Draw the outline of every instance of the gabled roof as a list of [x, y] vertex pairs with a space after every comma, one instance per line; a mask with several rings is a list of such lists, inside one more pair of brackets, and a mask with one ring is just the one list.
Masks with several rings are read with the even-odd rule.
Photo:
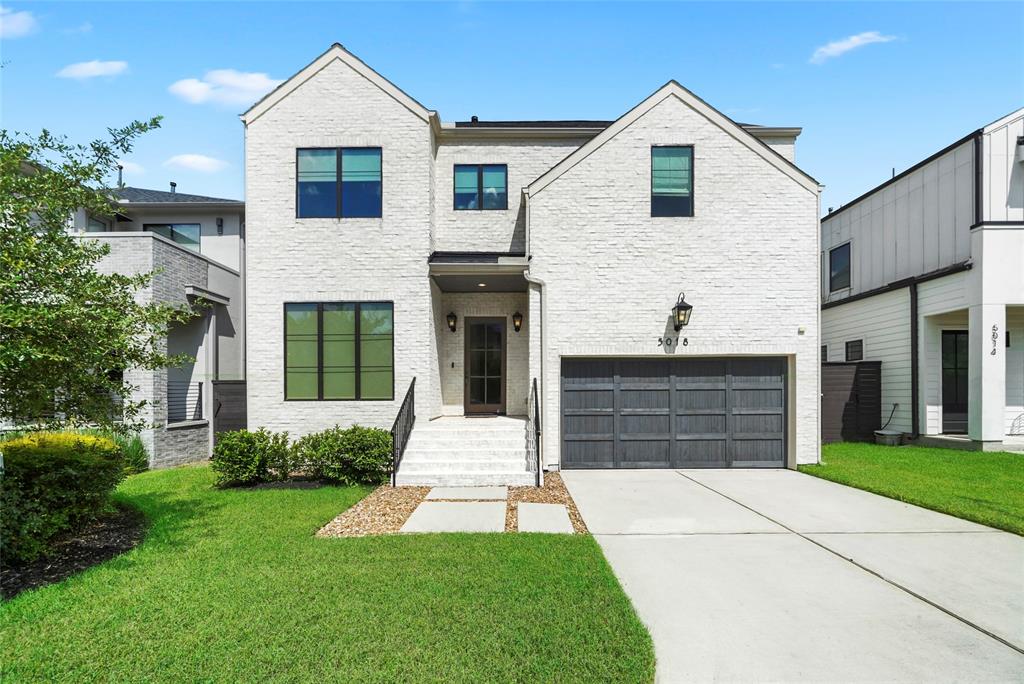
[[344, 48], [340, 43], [335, 43], [312, 62], [262, 98], [239, 117], [247, 124], [253, 122], [321, 70], [336, 60], [343, 62], [425, 121], [429, 121], [433, 113], [390, 81], [386, 79]]
[[743, 144], [811, 192], [818, 193], [819, 185], [817, 181], [773, 150], [750, 132], [673, 80], [667, 83], [655, 92], [527, 186], [526, 191], [529, 195], [535, 195], [598, 149], [667, 98], [676, 97]]
[[161, 191], [127, 186], [113, 189], [112, 193], [117, 200], [127, 204], [236, 204], [243, 207], [244, 202], [237, 200], [218, 198], [184, 193]]

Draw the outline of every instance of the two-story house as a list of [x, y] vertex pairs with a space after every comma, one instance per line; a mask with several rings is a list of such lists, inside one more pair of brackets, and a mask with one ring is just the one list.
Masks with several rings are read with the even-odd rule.
[[[142, 301], [193, 307], [197, 315], [186, 323], [171, 326], [163, 345], [168, 354], [183, 354], [195, 360], [181, 366], [151, 371], [125, 369], [124, 380], [136, 388], [135, 399], [147, 401], [141, 417], [149, 427], [141, 433], [150, 453], [150, 466], [161, 467], [208, 458], [214, 437], [212, 423], [222, 397], [215, 396], [217, 382], [244, 380], [244, 202], [176, 192], [174, 182], [167, 192], [118, 185], [113, 191], [117, 211], [110, 216], [92, 216], [81, 210], [74, 216], [73, 229], [84, 237], [108, 243], [111, 252], [97, 266], [105, 272], [130, 274], [154, 272], [151, 285], [138, 294]], [[222, 388], [235, 391], [239, 407], [244, 400], [238, 388]]]
[[881, 421], [893, 429], [925, 442], [985, 449], [1024, 449], [1024, 263], [1024, 112], [1024, 108], [974, 131], [823, 218], [821, 264], [822, 292], [822, 360], [833, 362], [881, 361]]
[[541, 468], [787, 467], [818, 461], [818, 184], [793, 164], [796, 129], [737, 124], [673, 80], [615, 121], [482, 121], [446, 122], [337, 44], [242, 114], [246, 134], [248, 390], [249, 425], [289, 431], [293, 438], [337, 424], [391, 427], [405, 399], [414, 401], [416, 422], [398, 473], [398, 483], [531, 483], [538, 427]]

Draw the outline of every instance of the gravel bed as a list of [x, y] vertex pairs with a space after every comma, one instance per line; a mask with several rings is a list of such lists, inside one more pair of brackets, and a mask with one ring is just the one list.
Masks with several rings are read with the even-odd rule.
[[317, 536], [326, 537], [355, 537], [373, 535], [394, 534], [399, 532], [401, 527], [420, 503], [424, 500], [431, 487], [393, 487], [385, 484], [331, 521], [317, 532]]
[[520, 487], [509, 487], [505, 532], [515, 532], [518, 528], [518, 502], [562, 504], [566, 506], [576, 534], [586, 534], [588, 530], [573, 500], [563, 482], [559, 473], [555, 472], [545, 473], [543, 486], [539, 488], [530, 486]]

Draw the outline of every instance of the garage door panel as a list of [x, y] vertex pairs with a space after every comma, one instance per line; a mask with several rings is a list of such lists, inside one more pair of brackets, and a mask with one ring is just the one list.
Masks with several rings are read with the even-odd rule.
[[677, 415], [675, 423], [675, 432], [679, 433], [683, 435], [690, 434], [720, 434], [724, 436], [727, 429], [727, 420], [724, 413], [716, 414], [692, 415]]
[[692, 409], [725, 409], [727, 393], [724, 389], [706, 389], [696, 390], [692, 389], [680, 390], [676, 390], [676, 408], [681, 410]]
[[567, 389], [563, 395], [564, 408], [568, 410], [581, 409], [604, 408], [610, 411], [613, 406], [613, 390], [609, 388], [606, 390], [589, 390]]
[[612, 439], [598, 440], [577, 439], [579, 440], [567, 440], [563, 442], [562, 456], [563, 460], [562, 467], [567, 468], [614, 468], [614, 443]]
[[640, 408], [664, 409], [667, 410], [670, 404], [670, 396], [667, 384], [664, 389], [634, 389], [622, 388], [620, 392], [621, 402], [621, 408], [625, 409]]
[[659, 439], [621, 440], [618, 445], [618, 457], [616, 466], [620, 468], [665, 468], [671, 466], [671, 440], [666, 438]]
[[727, 465], [727, 443], [725, 439], [676, 439], [676, 458], [673, 463], [673, 467], [721, 467]]
[[667, 437], [671, 435], [671, 417], [667, 412], [662, 415], [621, 415], [619, 423], [619, 434], [623, 439], [631, 435], [663, 435]]
[[607, 415], [568, 415], [563, 417], [563, 430], [568, 437], [583, 436], [606, 435], [608, 439], [614, 437], [614, 415]]
[[775, 463], [783, 458], [783, 442], [781, 436], [776, 439], [732, 439], [732, 462], [757, 463]]
[[761, 434], [762, 433], [772, 433], [777, 436], [781, 436], [784, 428], [784, 422], [781, 413], [779, 414], [744, 414], [734, 415], [732, 419], [732, 430], [734, 434], [743, 433]]

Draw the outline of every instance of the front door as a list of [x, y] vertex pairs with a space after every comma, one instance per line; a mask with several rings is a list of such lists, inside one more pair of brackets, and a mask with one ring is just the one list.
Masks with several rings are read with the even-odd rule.
[[467, 414], [486, 413], [504, 413], [506, 408], [505, 403], [505, 368], [506, 364], [505, 341], [505, 318], [466, 318], [465, 366], [465, 394], [464, 409]]
[[941, 352], [942, 366], [942, 400], [943, 410], [942, 429], [943, 433], [966, 433], [968, 414], [968, 332], [963, 330], [943, 330], [942, 335], [942, 348]]

